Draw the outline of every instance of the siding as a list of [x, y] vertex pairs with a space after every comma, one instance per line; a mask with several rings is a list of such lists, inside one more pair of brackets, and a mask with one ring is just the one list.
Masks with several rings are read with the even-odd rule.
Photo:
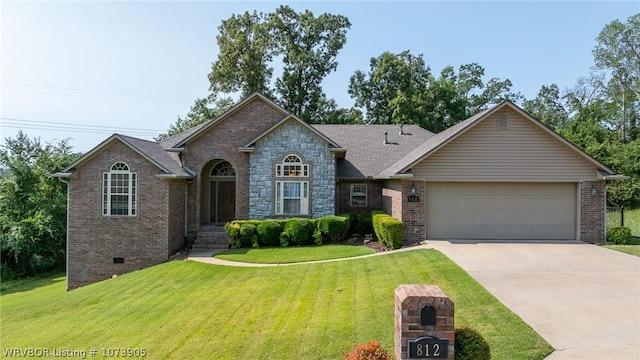
[[[482, 121], [413, 167], [412, 172], [415, 179], [431, 181], [535, 181], [574, 182], [596, 180], [596, 166], [539, 127], [512, 110], [504, 109]], [[501, 113], [508, 113], [510, 125], [508, 129], [497, 129], [497, 116]]]

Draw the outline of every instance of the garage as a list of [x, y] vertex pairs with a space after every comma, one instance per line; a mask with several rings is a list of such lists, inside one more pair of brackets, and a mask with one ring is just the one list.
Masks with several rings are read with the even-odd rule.
[[451, 182], [426, 182], [426, 231], [427, 239], [468, 239], [491, 240], [576, 240], [577, 201], [576, 183], [503, 183], [483, 182], [473, 183]]

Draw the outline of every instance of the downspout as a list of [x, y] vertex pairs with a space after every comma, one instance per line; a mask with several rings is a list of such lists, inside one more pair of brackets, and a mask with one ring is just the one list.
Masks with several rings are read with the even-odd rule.
[[66, 242], [65, 257], [65, 261], [66, 283], [66, 290], [69, 291], [69, 278], [68, 274], [69, 268], [69, 223], [70, 215], [69, 208], [70, 210], [69, 204], [70, 182], [58, 176], [58, 180], [66, 184], [67, 186], [67, 194], [66, 217]]
[[195, 180], [191, 179], [185, 181], [184, 194], [184, 241], [185, 245], [186, 245], [188, 237], [188, 184], [192, 183]]

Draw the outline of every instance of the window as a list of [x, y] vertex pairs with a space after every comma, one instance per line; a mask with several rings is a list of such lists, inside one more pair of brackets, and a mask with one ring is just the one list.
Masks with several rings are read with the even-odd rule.
[[106, 216], [132, 216], [136, 215], [136, 191], [137, 185], [135, 173], [130, 172], [128, 165], [122, 162], [118, 162], [113, 164], [109, 172], [103, 173], [103, 195], [102, 214]]
[[350, 205], [353, 207], [367, 207], [367, 184], [350, 184]]
[[276, 214], [281, 215], [309, 215], [308, 188], [308, 181], [276, 181]]
[[292, 154], [287, 156], [283, 159], [282, 163], [276, 165], [276, 177], [288, 177], [292, 176], [301, 177], [308, 177], [308, 164], [303, 164], [299, 156]]

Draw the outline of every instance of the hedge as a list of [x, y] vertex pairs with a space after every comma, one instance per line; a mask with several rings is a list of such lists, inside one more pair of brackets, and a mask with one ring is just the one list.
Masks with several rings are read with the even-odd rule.
[[300, 218], [255, 220], [235, 220], [225, 224], [225, 230], [228, 235], [231, 248], [252, 247], [267, 247], [280, 246], [284, 247], [292, 245], [297, 246], [328, 243], [344, 241], [349, 236], [350, 222], [350, 215], [329, 215], [315, 219]]
[[392, 217], [388, 214], [381, 210], [374, 210], [372, 213], [372, 222], [374, 231], [378, 240], [386, 246], [392, 249], [397, 249], [402, 246], [403, 234], [403, 225], [401, 221]]

